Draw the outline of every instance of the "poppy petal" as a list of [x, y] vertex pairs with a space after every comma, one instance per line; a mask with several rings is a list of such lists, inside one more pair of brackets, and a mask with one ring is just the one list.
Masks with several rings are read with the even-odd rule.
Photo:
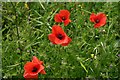
[[[60, 35], [61, 33], [64, 37], [62, 40], [58, 39], [58, 37], [57, 39], [56, 37], [54, 42], [57, 44], [67, 43], [68, 41], [68, 37], [64, 31], [63, 35], [61, 32]], [[58, 33], [58, 34], [59, 34], [59, 33]]]
[[57, 38], [55, 38], [55, 43], [58, 44], [62, 44], [64, 40], [61, 40]]
[[106, 16], [103, 12], [99, 12], [101, 13], [98, 13], [96, 17], [97, 17], [97, 19], [101, 21], [101, 18], [103, 21], [103, 17], [105, 22], [107, 18]]
[[23, 75], [25, 79], [26, 78], [28, 80], [33, 79], [37, 79], [38, 77], [38, 73], [40, 73], [43, 69], [44, 71], [44, 66], [42, 64], [44, 63], [42, 61], [38, 60], [36, 56], [33, 56], [33, 58], [32, 62], [28, 62], [24, 65], [24, 69], [25, 71]]
[[68, 37], [68, 42], [66, 43], [61, 44], [62, 46], [66, 46], [72, 41], [71, 38]]
[[23, 76], [25, 77], [23, 78], [30, 79], [34, 79], [38, 78], [38, 74], [34, 75], [30, 75], [30, 74], [25, 72]]
[[60, 10], [59, 15], [60, 13], [61, 18], [62, 17], [64, 16], [67, 20], [70, 16], [70, 12], [67, 10]]
[[107, 16], [102, 12], [98, 13], [96, 16], [98, 20], [99, 18], [99, 20]]
[[107, 18], [105, 14], [103, 13], [99, 13], [97, 17], [100, 21], [100, 22], [95, 24], [94, 27], [97, 28], [98, 28], [105, 25], [106, 23]]
[[[67, 45], [70, 41], [71, 41], [64, 31], [62, 29], [60, 26], [54, 25], [52, 28], [52, 34], [49, 34], [48, 37], [50, 41], [54, 44], [60, 44]], [[66, 44], [66, 43], [67, 43], [67, 44]]]
[[24, 66], [24, 70], [28, 72], [30, 72], [32, 68], [33, 68], [35, 64], [31, 62], [27, 62]]
[[52, 30], [52, 34], [59, 34], [59, 33], [64, 35], [64, 31], [63, 30], [60, 26], [56, 25], [53, 25]]
[[[98, 28], [105, 25], [106, 24], [106, 20], [104, 19], [100, 21], [100, 22], [95, 24], [94, 27], [97, 28]], [[104, 22], [104, 20], [105, 20], [105, 21]]]
[[44, 66], [42, 65], [40, 65], [40, 68], [38, 72], [41, 72], [44, 68]]
[[54, 34], [49, 34], [48, 37], [50, 41], [54, 44], [60, 44], [68, 42], [67, 41], [66, 33], [65, 35], [65, 39], [61, 40], [57, 38]]
[[90, 16], [90, 20], [91, 22], [95, 22], [96, 14], [92, 13]]
[[46, 74], [45, 70], [43, 70], [39, 73], [43, 74]]
[[62, 20], [59, 15], [60, 14], [56, 14], [54, 18], [55, 22], [62, 22]]
[[[35, 75], [39, 73], [41, 71], [38, 71], [42, 68], [40, 68], [40, 64], [31, 62], [27, 62], [24, 66], [24, 70], [28, 73], [32, 75]], [[32, 72], [32, 71], [34, 67], [38, 69], [36, 72]]]
[[54, 42], [56, 37], [54, 36], [56, 35], [50, 34], [49, 33], [48, 37], [50, 41], [54, 44], [57, 44]]
[[33, 58], [32, 62], [35, 63], [43, 64], [43, 62], [39, 60], [38, 59], [36, 56], [33, 56]]
[[64, 26], [67, 26], [69, 23], [70, 22], [72, 21], [69, 19], [68, 19], [64, 21]]
[[29, 74], [25, 71], [23, 75], [26, 79], [26, 76]]
[[60, 40], [53, 34], [49, 34], [48, 37], [50, 41], [54, 44], [62, 44], [62, 40]]

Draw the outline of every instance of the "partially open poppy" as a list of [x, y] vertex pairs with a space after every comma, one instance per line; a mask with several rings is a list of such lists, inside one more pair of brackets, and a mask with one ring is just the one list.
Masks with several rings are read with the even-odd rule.
[[97, 28], [98, 28], [105, 25], [106, 23], [107, 18], [105, 14], [101, 12], [97, 14], [92, 13], [90, 16], [90, 21], [95, 23], [94, 27]]
[[52, 28], [52, 33], [48, 35], [49, 40], [54, 44], [59, 44], [63, 46], [67, 46], [71, 41], [71, 37], [70, 39], [62, 29], [60, 26], [56, 25], [55, 24]]
[[38, 57], [33, 56], [33, 58], [32, 62], [28, 62], [24, 65], [24, 69], [25, 71], [23, 76], [25, 77], [23, 78], [30, 79], [37, 79], [38, 77], [38, 73], [45, 74], [47, 73], [44, 71], [44, 66], [42, 64], [44, 63], [36, 58]]
[[67, 10], [60, 10], [60, 12], [56, 14], [54, 18], [55, 22], [64, 22], [64, 26], [66, 26], [72, 21], [68, 18], [70, 17], [70, 12]]

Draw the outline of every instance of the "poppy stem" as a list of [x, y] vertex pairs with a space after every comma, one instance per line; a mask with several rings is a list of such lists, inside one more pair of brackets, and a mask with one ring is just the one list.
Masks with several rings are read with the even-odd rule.
[[82, 9], [81, 10], [90, 14], [92, 13], [86, 10]]
[[61, 26], [64, 31], [64, 24], [61, 25]]

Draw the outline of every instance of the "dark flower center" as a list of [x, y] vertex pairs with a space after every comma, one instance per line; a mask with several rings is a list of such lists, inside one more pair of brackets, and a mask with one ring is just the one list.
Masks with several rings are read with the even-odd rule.
[[32, 72], [37, 72], [38, 69], [35, 67], [33, 67]]
[[66, 20], [66, 18], [64, 17], [62, 17], [62, 20]]
[[57, 37], [58, 38], [61, 40], [63, 39], [63, 35], [62, 34], [58, 34]]
[[97, 19], [97, 20], [94, 21], [97, 23], [99, 23], [101, 21]]

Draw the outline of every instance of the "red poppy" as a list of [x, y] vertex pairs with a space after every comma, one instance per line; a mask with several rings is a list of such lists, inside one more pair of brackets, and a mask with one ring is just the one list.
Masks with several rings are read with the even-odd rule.
[[68, 18], [70, 17], [70, 12], [67, 10], [60, 10], [60, 12], [56, 14], [54, 18], [55, 22], [64, 22], [64, 26], [66, 26], [72, 21]]
[[56, 25], [55, 24], [52, 28], [52, 33], [48, 35], [49, 40], [54, 44], [59, 44], [63, 46], [67, 46], [71, 41], [71, 37], [70, 39], [62, 29], [60, 26]]
[[92, 13], [90, 16], [90, 21], [95, 23], [94, 27], [97, 28], [98, 28], [105, 25], [106, 23], [107, 18], [105, 14], [101, 12], [97, 14]]
[[62, 29], [60, 26], [54, 25], [52, 28], [52, 34], [49, 34], [48, 37], [50, 41], [54, 44], [59, 44], [63, 46], [67, 46], [71, 41], [71, 37], [70, 39]]
[[23, 78], [30, 79], [37, 79], [38, 77], [38, 73], [45, 74], [47, 73], [44, 71], [44, 66], [42, 64], [44, 63], [36, 58], [38, 57], [33, 56], [33, 58], [32, 62], [28, 62], [24, 65], [24, 69], [25, 71], [23, 76], [25, 77]]

